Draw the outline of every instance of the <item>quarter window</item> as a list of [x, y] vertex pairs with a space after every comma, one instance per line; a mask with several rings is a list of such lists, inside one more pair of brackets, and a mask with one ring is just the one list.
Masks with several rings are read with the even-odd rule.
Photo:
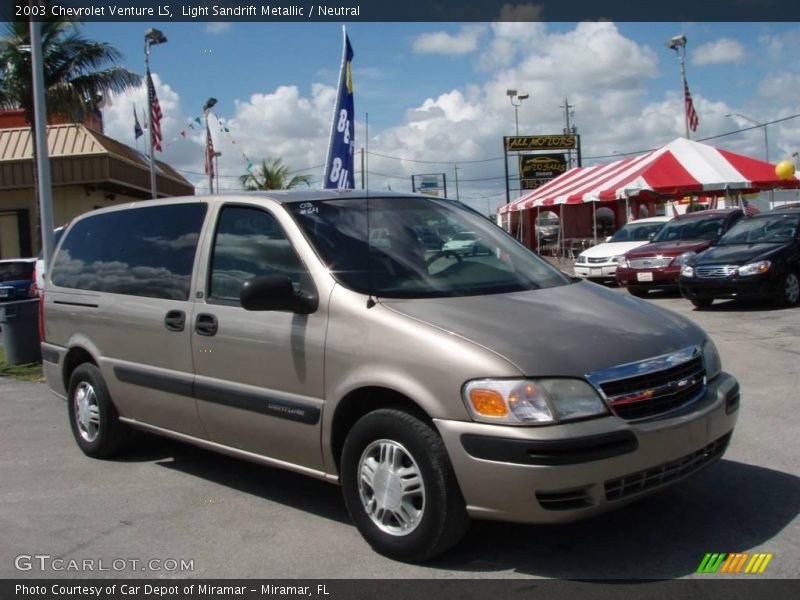
[[296, 289], [300, 289], [306, 270], [274, 216], [261, 209], [236, 206], [229, 206], [222, 209], [215, 238], [212, 259], [209, 298], [218, 300], [238, 302], [242, 285], [246, 280], [265, 275], [288, 275]]

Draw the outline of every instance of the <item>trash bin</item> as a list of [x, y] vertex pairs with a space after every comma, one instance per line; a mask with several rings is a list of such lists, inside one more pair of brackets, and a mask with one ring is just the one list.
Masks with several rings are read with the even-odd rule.
[[3, 342], [6, 363], [11, 365], [37, 362], [41, 362], [41, 351], [38, 327], [39, 323], [38, 299], [32, 299], [0, 303], [0, 325], [3, 331]]

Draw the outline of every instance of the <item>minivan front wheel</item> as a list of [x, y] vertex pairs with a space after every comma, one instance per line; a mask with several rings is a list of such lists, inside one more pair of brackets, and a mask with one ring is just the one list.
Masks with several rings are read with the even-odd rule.
[[349, 512], [361, 534], [377, 552], [394, 559], [410, 562], [421, 562], [442, 553], [454, 545], [465, 533], [469, 524], [464, 502], [442, 440], [431, 425], [406, 412], [395, 409], [380, 409], [365, 415], [353, 426], [344, 443], [340, 471], [344, 497]]
[[86, 363], [76, 368], [70, 377], [68, 411], [71, 428], [77, 444], [86, 455], [95, 458], [106, 458], [118, 453], [124, 446], [128, 438], [128, 428], [120, 421], [104, 380], [100, 371], [94, 364]]

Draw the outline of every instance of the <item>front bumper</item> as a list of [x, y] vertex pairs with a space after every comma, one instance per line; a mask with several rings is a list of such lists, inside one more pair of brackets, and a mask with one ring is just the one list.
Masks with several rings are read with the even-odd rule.
[[615, 279], [619, 285], [645, 289], [666, 289], [678, 287], [678, 280], [680, 273], [680, 267], [662, 267], [655, 269], [634, 269], [622, 266], [619, 266], [616, 271]]
[[614, 416], [549, 427], [511, 427], [459, 421], [441, 420], [435, 421], [447, 449], [470, 515], [476, 518], [531, 523], [549, 523], [574, 521], [615, 508], [676, 483], [715, 461], [724, 453], [737, 419], [739, 388], [733, 376], [723, 373], [709, 384], [705, 395], [693, 404], [692, 411], [661, 419], [631, 424]]
[[770, 273], [757, 275], [742, 278], [738, 277], [720, 278], [680, 278], [680, 288], [682, 296], [688, 299], [767, 299], [773, 297], [780, 292], [779, 282], [774, 280]]
[[574, 272], [575, 276], [587, 279], [610, 280], [614, 280], [618, 265], [617, 263], [609, 264], [576, 264], [574, 266]]

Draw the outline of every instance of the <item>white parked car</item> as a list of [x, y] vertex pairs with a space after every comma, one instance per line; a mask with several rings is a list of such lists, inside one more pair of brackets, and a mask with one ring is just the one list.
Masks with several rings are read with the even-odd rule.
[[596, 280], [614, 280], [618, 263], [628, 251], [648, 243], [672, 217], [661, 216], [641, 219], [627, 223], [605, 242], [584, 251], [577, 258], [574, 268], [574, 272], [577, 277]]
[[[42, 250], [41, 250], [36, 260], [34, 277], [35, 291], [38, 296], [44, 288], [45, 266]], [[61, 238], [66, 226], [62, 226], [54, 229], [54, 235], [53, 250], [54, 250]]]
[[477, 233], [469, 231], [462, 231], [455, 234], [446, 241], [442, 247], [442, 252], [446, 253], [470, 255], [485, 254], [491, 254], [491, 249], [486, 246], [482, 241], [481, 237]]

